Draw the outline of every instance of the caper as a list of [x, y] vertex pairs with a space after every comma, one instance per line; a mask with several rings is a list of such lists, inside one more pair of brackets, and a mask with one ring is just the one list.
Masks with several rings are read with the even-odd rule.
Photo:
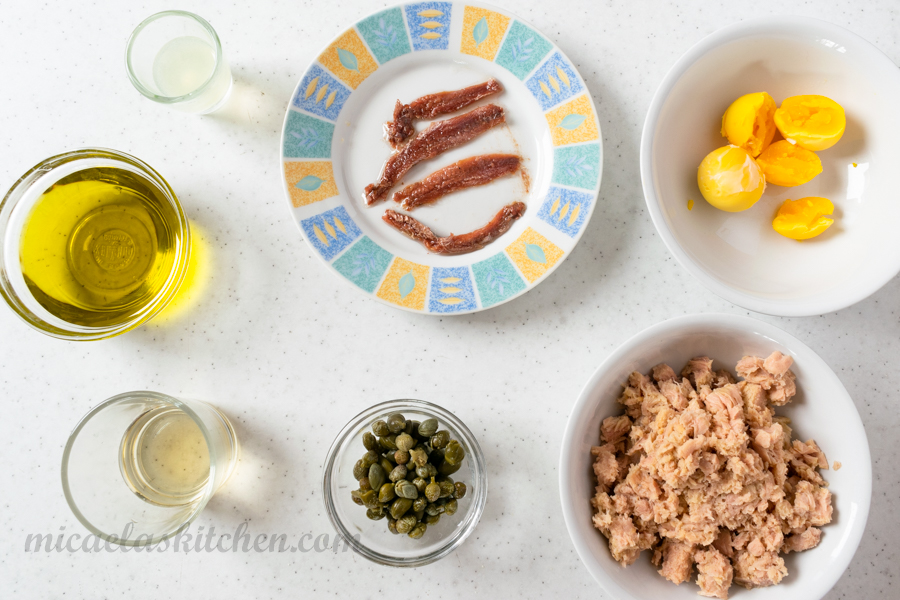
[[427, 508], [428, 502], [427, 498], [424, 496], [419, 496], [414, 500], [412, 508], [415, 512], [423, 511]]
[[418, 523], [408, 534], [409, 538], [418, 539], [424, 536], [425, 533], [428, 526], [424, 523]]
[[418, 511], [414, 512], [415, 517], [416, 515], [417, 522], [419, 522], [423, 521], [425, 516], [426, 516], [425, 511], [426, 510], [421, 510], [423, 511]]
[[351, 497], [353, 502], [358, 505], [362, 506], [363, 502], [361, 498], [361, 491], [357, 490], [353, 490], [351, 493]]
[[440, 484], [434, 482], [427, 484], [425, 491], [425, 496], [429, 502], [434, 502], [439, 499], [441, 492]]
[[398, 451], [388, 455], [393, 457], [394, 462], [405, 465], [410, 462], [410, 456], [408, 451], [400, 450], [396, 450]]
[[387, 425], [391, 433], [399, 433], [405, 429], [406, 425], [406, 420], [402, 414], [398, 413], [394, 413], [389, 415], [387, 419]]
[[369, 469], [368, 476], [368, 481], [370, 485], [370, 489], [379, 490], [385, 482], [385, 472], [383, 468], [380, 464], [372, 464]]
[[385, 457], [381, 457], [380, 461], [380, 465], [386, 474], [390, 472], [395, 466], [392, 462]]
[[441, 430], [443, 431], [439, 431], [432, 436], [430, 441], [432, 448], [437, 449], [445, 447], [450, 441], [450, 434], [445, 430]]
[[418, 432], [419, 436], [425, 438], [429, 438], [435, 434], [438, 427], [438, 420], [434, 418], [430, 418], [425, 420], [420, 424], [418, 428]]
[[428, 461], [428, 456], [423, 448], [414, 448], [409, 451], [410, 459], [418, 466], [424, 466]]
[[401, 498], [413, 500], [418, 497], [418, 491], [412, 483], [404, 479], [402, 479], [395, 483], [395, 493]]
[[428, 461], [436, 467], [440, 467], [445, 461], [445, 455], [444, 457], [445, 449], [435, 449], [428, 456]]
[[[368, 477], [364, 477], [359, 480], [359, 491], [367, 491], [373, 489], [370, 483], [370, 479]], [[372, 466], [377, 466], [376, 464]]]
[[379, 520], [385, 517], [382, 507], [378, 506], [377, 508], [371, 508], [367, 510], [366, 515], [369, 519], [374, 520]]
[[382, 503], [387, 503], [395, 499], [395, 495], [394, 486], [390, 483], [384, 483], [379, 490], [378, 501]]
[[424, 520], [425, 523], [429, 525], [433, 525], [437, 523], [440, 519], [440, 514], [436, 514], [438, 515], [427, 515]]
[[443, 482], [438, 483], [440, 490], [440, 498], [448, 498], [454, 493], [455, 489], [453, 484], [444, 480]]
[[376, 420], [372, 425], [372, 429], [375, 435], [380, 437], [390, 435], [390, 430], [387, 424], [384, 420]]
[[377, 451], [378, 449], [377, 438], [370, 432], [365, 432], [362, 438], [363, 444], [366, 449], [372, 451]]
[[358, 480], [365, 476], [366, 476], [368, 467], [366, 467], [361, 459], [354, 464], [353, 470], [353, 475], [354, 479]]
[[452, 465], [456, 465], [461, 463], [465, 456], [465, 451], [457, 440], [453, 440], [448, 443], [444, 452], [444, 460]]
[[412, 500], [400, 497], [393, 501], [389, 509], [391, 517], [395, 519], [398, 519], [406, 513], [412, 506]]
[[455, 464], [455, 465], [445, 462], [439, 467], [438, 472], [441, 474], [447, 476], [451, 475], [459, 470], [462, 466], [462, 464]]
[[465, 483], [461, 482], [457, 482], [454, 484], [455, 490], [455, 498], [459, 499], [465, 496], [467, 491], [467, 487]]
[[436, 476], [438, 471], [433, 465], [427, 463], [423, 466], [417, 467], [416, 472], [417, 476], [425, 479], [429, 479]]
[[416, 437], [417, 436], [418, 426], [420, 425], [419, 421], [411, 420], [407, 420], [406, 425], [404, 432], [411, 436]]
[[407, 515], [397, 520], [396, 526], [398, 533], [408, 533], [417, 525], [417, 521], [415, 515]]
[[420, 493], [424, 493], [428, 482], [424, 479], [417, 476], [412, 482]]
[[390, 434], [392, 435], [382, 436], [377, 439], [381, 447], [385, 450], [397, 450], [396, 441], [396, 435]]
[[429, 504], [426, 509], [426, 514], [431, 515], [437, 515], [442, 514], [445, 510], [445, 506], [441, 504]]
[[394, 519], [388, 516], [387, 521], [388, 528], [391, 533], [396, 535], [399, 534], [396, 527], [397, 521]]
[[360, 498], [365, 506], [371, 509], [378, 505], [378, 494], [373, 490], [369, 490], [360, 493]]
[[456, 499], [450, 499], [444, 507], [444, 512], [449, 516], [451, 516], [457, 512], [458, 508], [458, 503]]
[[402, 433], [397, 435], [395, 441], [398, 450], [410, 451], [415, 445], [415, 440], [408, 433]]
[[396, 482], [406, 477], [407, 471], [406, 467], [402, 465], [399, 465], [393, 468], [388, 477], [391, 482]]
[[374, 464], [379, 461], [380, 457], [378, 453], [370, 450], [365, 453], [362, 458], [363, 464], [367, 470], [372, 464]]

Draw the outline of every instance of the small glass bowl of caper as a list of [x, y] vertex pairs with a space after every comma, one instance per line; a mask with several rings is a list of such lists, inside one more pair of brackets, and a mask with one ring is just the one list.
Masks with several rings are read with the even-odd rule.
[[[324, 469], [324, 495], [327, 513], [336, 530], [357, 553], [379, 564], [412, 567], [432, 563], [454, 552], [475, 528], [483, 512], [487, 496], [487, 482], [484, 456], [472, 432], [453, 414], [434, 404], [418, 400], [393, 400], [375, 405], [354, 417], [341, 431], [329, 450]], [[370, 470], [379, 490], [372, 488]]]

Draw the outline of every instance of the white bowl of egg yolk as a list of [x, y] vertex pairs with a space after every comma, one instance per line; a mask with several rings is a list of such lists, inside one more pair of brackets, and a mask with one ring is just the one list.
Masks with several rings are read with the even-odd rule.
[[[776, 16], [746, 21], [724, 28], [708, 36], [683, 55], [664, 78], [652, 102], [644, 125], [641, 148], [641, 175], [646, 202], [657, 231], [677, 260], [709, 289], [730, 302], [754, 311], [781, 316], [809, 316], [840, 310], [872, 295], [900, 271], [900, 245], [895, 242], [900, 225], [900, 69], [873, 45], [844, 28], [817, 19]], [[811, 138], [796, 140], [778, 133], [760, 142], [767, 148], [746, 165], [744, 193], [725, 198], [718, 208], [705, 199], [699, 186], [710, 180], [698, 175], [709, 164], [736, 168], [746, 162], [746, 153], [723, 136], [723, 115], [738, 98], [765, 91], [784, 113], [797, 96], [821, 96], [834, 101], [843, 109], [846, 122], [841, 134], [829, 140]], [[785, 235], [804, 211], [832, 209], [824, 228]], [[820, 163], [810, 164], [801, 184], [781, 185], [784, 172], [778, 166], [810, 157], [812, 150]], [[755, 178], [757, 164], [768, 166], [769, 177], [765, 184]], [[748, 146], [751, 155], [761, 150]]]

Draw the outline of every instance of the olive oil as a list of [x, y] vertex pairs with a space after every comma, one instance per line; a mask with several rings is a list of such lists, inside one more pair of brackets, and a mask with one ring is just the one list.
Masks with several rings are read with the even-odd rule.
[[121, 446], [120, 465], [123, 476], [129, 487], [140, 497], [154, 504], [172, 506], [187, 504], [201, 496], [207, 483], [210, 469], [210, 458], [207, 442], [197, 424], [183, 410], [167, 406], [149, 410], [136, 419], [125, 433]]
[[158, 187], [137, 173], [116, 167], [96, 167], [75, 172], [63, 178], [41, 195], [33, 207], [22, 232], [20, 259], [25, 281], [34, 297], [48, 312], [67, 323], [88, 327], [110, 327], [129, 322], [156, 298], [171, 276], [179, 250], [177, 211]]

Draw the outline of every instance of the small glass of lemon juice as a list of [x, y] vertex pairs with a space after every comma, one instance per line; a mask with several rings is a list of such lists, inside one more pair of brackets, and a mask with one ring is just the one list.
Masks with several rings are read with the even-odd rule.
[[211, 112], [221, 107], [226, 101], [233, 84], [231, 72], [223, 54], [220, 40], [211, 25], [201, 17], [185, 11], [164, 11], [148, 17], [131, 34], [126, 47], [126, 66], [128, 75], [135, 88], [147, 98], [185, 112], [203, 114]]
[[17, 315], [31, 326], [51, 336], [73, 340], [97, 340], [117, 335], [139, 326], [161, 311], [176, 294], [188, 268], [190, 251], [190, 227], [178, 199], [163, 178], [147, 164], [134, 157], [109, 149], [82, 149], [51, 157], [32, 168], [15, 183], [0, 205], [0, 293]]
[[180, 399], [156, 392], [141, 391], [121, 394], [103, 402], [89, 412], [74, 429], [65, 446], [62, 463], [62, 483], [66, 500], [78, 520], [94, 534], [115, 543], [133, 546], [154, 544], [175, 534], [188, 526], [232, 473], [238, 460], [239, 448], [234, 429], [225, 415], [211, 405], [201, 401]]

